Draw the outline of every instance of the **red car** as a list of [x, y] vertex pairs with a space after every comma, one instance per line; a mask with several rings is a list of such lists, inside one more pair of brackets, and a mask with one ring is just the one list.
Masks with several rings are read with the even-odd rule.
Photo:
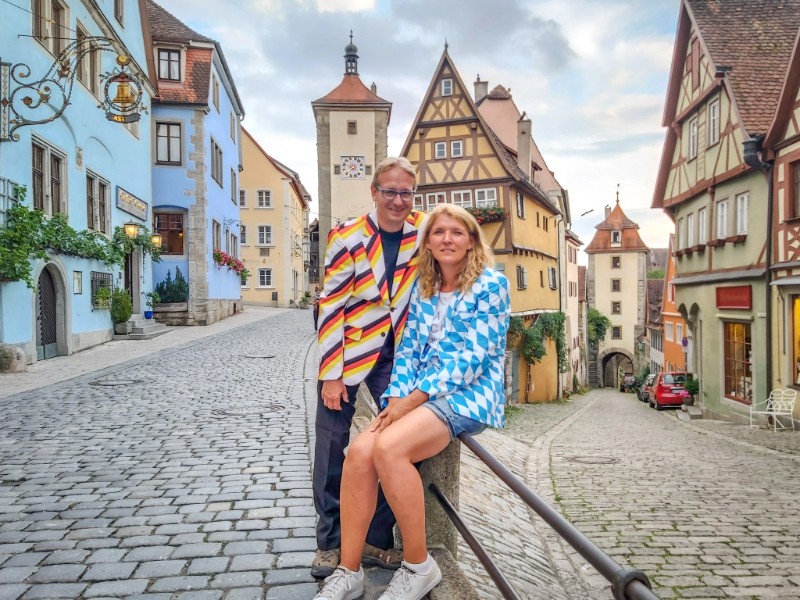
[[666, 406], [679, 406], [683, 404], [683, 399], [689, 395], [685, 390], [686, 374], [681, 372], [663, 372], [658, 374], [652, 386], [652, 390], [648, 400], [650, 406], [659, 410]]

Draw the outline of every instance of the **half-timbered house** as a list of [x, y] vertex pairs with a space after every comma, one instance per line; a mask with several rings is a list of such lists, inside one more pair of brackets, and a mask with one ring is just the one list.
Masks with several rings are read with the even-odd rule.
[[[795, 39], [790, 63], [785, 72], [785, 77], [775, 116], [763, 144], [774, 164], [772, 171], [773, 183], [772, 255], [771, 274], [771, 333], [772, 379], [774, 387], [792, 387], [800, 390], [800, 32]], [[795, 415], [800, 414], [799, 405], [795, 410]]]
[[[418, 192], [414, 200], [416, 210], [430, 210], [440, 203], [450, 202], [468, 208], [476, 215], [494, 252], [498, 269], [504, 271], [510, 282], [512, 314], [523, 318], [529, 327], [540, 314], [558, 312], [560, 308], [560, 288], [558, 222], [563, 216], [557, 205], [533, 178], [530, 144], [523, 143], [514, 156], [483, 118], [445, 48], [401, 152], [418, 168]], [[546, 339], [546, 356], [539, 362], [529, 366], [515, 351], [513, 355], [514, 387], [520, 401], [539, 402], [553, 400], [560, 395], [558, 361], [555, 342]], [[518, 140], [531, 140], [530, 120], [523, 118], [519, 122]]]
[[745, 416], [754, 398], [765, 398], [771, 384], [767, 377], [771, 353], [754, 350], [768, 348], [768, 336], [769, 178], [757, 151], [758, 142], [770, 125], [800, 18], [800, 1], [764, 0], [749, 2], [719, 2], [708, 0], [682, 0], [663, 121], [667, 131], [652, 207], [663, 209], [675, 222], [675, 304], [687, 323], [688, 354], [695, 359], [687, 368], [700, 379], [699, 401], [706, 415]]

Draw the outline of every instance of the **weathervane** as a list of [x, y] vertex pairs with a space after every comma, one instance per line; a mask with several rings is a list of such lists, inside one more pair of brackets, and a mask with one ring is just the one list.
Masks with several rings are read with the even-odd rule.
[[[75, 78], [84, 57], [94, 51], [115, 52], [117, 66], [100, 76], [101, 82], [105, 82], [103, 88], [103, 97], [98, 107], [106, 110], [106, 118], [114, 122], [127, 123], [138, 121], [141, 113], [148, 110], [143, 104], [144, 92], [141, 80], [130, 70], [131, 58], [121, 50], [118, 42], [109, 38], [100, 36], [87, 36], [70, 43], [39, 80], [31, 80], [31, 68], [23, 63], [0, 62], [0, 142], [20, 140], [16, 131], [20, 127], [50, 123], [61, 117], [70, 103]], [[53, 112], [44, 117], [37, 111], [47, 105]]]

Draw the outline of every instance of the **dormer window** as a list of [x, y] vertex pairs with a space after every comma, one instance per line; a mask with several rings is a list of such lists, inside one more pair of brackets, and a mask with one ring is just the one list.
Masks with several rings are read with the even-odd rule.
[[453, 93], [453, 84], [452, 79], [446, 78], [441, 80], [441, 96], [451, 96]]
[[160, 80], [180, 81], [181, 67], [180, 51], [176, 49], [158, 49], [158, 76]]
[[612, 230], [611, 235], [611, 243], [614, 244], [620, 244], [621, 242], [621, 231], [617, 230]]

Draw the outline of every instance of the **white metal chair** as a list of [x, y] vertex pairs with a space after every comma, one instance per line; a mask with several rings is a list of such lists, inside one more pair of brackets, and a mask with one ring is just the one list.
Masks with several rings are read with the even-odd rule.
[[753, 420], [755, 416], [762, 415], [766, 416], [767, 418], [772, 417], [773, 430], [777, 432], [777, 428], [785, 429], [788, 427], [780, 421], [780, 417], [788, 417], [790, 423], [793, 431], [795, 428], [793, 413], [797, 394], [796, 390], [786, 389], [778, 389], [771, 391], [767, 399], [763, 401], [754, 403], [749, 407], [750, 415], [750, 427], [753, 427]]

